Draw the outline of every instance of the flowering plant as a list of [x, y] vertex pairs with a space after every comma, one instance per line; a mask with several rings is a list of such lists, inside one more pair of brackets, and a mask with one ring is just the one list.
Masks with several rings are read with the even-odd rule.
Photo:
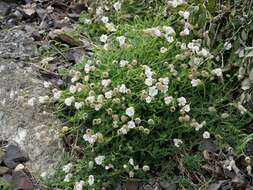
[[[73, 127], [66, 132], [79, 134], [78, 145], [85, 148], [85, 157], [76, 162], [74, 171], [70, 171], [68, 167], [64, 167], [64, 171], [67, 175], [66, 182], [77, 182], [76, 186], [85, 186], [85, 189], [98, 189], [104, 187], [111, 187], [120, 180], [137, 179], [145, 180], [153, 177], [157, 177], [162, 180], [167, 180], [169, 175], [174, 180], [181, 182], [188, 179], [188, 186], [194, 185], [188, 175], [201, 169], [202, 157], [198, 150], [200, 144], [207, 141], [223, 146], [233, 146], [240, 142], [237, 135], [243, 123], [248, 121], [247, 110], [234, 95], [234, 89], [238, 89], [237, 71], [225, 69], [220, 61], [213, 53], [216, 49], [210, 50], [203, 39], [197, 38], [194, 34], [194, 27], [191, 23], [191, 16], [195, 9], [188, 7], [186, 1], [171, 0], [166, 6], [176, 10], [176, 21], [175, 15], [170, 18], [161, 14], [154, 16], [135, 17], [127, 23], [114, 24], [110, 18], [105, 16], [106, 6], [97, 7], [95, 11], [97, 21], [86, 18], [79, 19], [88, 25], [93, 38], [98, 41], [92, 58], [85, 58], [68, 73], [71, 78], [71, 84], [59, 96], [59, 91], [55, 91], [54, 97], [58, 97], [61, 114]], [[124, 2], [118, 1], [111, 5], [114, 12], [111, 17], [113, 18], [120, 13], [124, 6]], [[94, 27], [99, 25], [95, 34]], [[68, 175], [72, 172], [76, 175]], [[120, 23], [116, 18], [115, 22]], [[179, 23], [179, 27], [174, 25]]]

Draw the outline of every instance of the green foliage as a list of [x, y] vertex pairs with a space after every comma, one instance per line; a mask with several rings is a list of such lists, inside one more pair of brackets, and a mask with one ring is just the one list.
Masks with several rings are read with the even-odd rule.
[[[168, 7], [164, 2], [150, 0], [149, 4], [144, 1], [131, 1], [123, 5], [121, 11], [107, 10], [102, 14], [109, 17], [109, 22], [113, 22], [116, 31], [110, 31], [105, 23], [101, 23], [99, 16], [95, 17], [95, 9], [83, 14], [77, 27], [79, 33], [96, 41], [93, 59], [85, 58], [69, 72], [68, 76], [72, 78], [72, 84], [64, 90], [58, 104], [58, 109], [60, 117], [66, 120], [71, 127], [68, 132], [78, 136], [78, 145], [85, 150], [85, 156], [76, 161], [72, 177], [70, 183], [62, 182], [57, 186], [71, 188], [75, 182], [83, 180], [85, 189], [98, 189], [105, 186], [111, 189], [117, 182], [132, 179], [148, 180], [155, 177], [161, 180], [169, 180], [178, 182], [182, 187], [191, 188], [196, 188], [202, 185], [200, 181], [196, 184], [189, 176], [197, 172], [201, 173], [201, 166], [204, 162], [198, 146], [208, 140], [222, 148], [230, 146], [237, 148], [244, 141], [240, 136], [245, 136], [241, 130], [250, 120], [240, 100], [240, 82], [238, 78], [238, 69], [233, 69], [234, 61], [240, 67], [242, 63], [241, 59], [233, 55], [240, 45], [236, 44], [237, 34], [242, 35], [247, 42], [249, 32], [245, 27], [242, 31], [238, 22], [239, 9], [243, 4], [232, 4], [225, 0], [225, 11], [220, 13], [220, 6], [212, 0], [209, 4], [196, 0], [175, 8]], [[188, 10], [191, 16], [183, 21], [180, 10]], [[169, 41], [164, 26], [172, 26], [176, 32], [168, 34]], [[186, 22], [191, 30], [189, 35], [182, 34]], [[120, 36], [126, 38], [122, 46], [118, 41]], [[223, 47], [231, 41], [232, 48]], [[87, 183], [92, 181], [90, 176], [94, 176], [94, 185]], [[101, 35], [106, 35], [106, 40], [101, 40]], [[111, 7], [110, 3], [105, 2], [106, 6]], [[93, 22], [87, 24], [87, 18]], [[102, 84], [111, 80], [107, 85]], [[163, 34], [157, 34], [157, 30]], [[151, 82], [146, 80], [151, 78]], [[222, 18], [217, 20], [218, 16]]]

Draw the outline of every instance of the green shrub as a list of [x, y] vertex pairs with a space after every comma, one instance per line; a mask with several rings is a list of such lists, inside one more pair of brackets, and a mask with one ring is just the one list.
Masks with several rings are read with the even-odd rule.
[[[201, 166], [203, 162], [199, 145], [209, 141], [216, 144], [221, 148], [230, 146], [236, 147], [242, 143], [240, 134], [243, 135], [240, 129], [250, 121], [246, 110], [239, 100], [240, 92], [240, 81], [238, 81], [238, 70], [227, 66], [217, 56], [222, 50], [228, 57], [232, 48], [224, 47], [225, 41], [218, 40], [212, 45], [205, 39], [200, 39], [198, 28], [207, 24], [199, 20], [199, 26], [192, 26], [188, 23], [198, 24], [197, 15], [201, 15], [201, 2], [198, 7], [182, 5], [171, 11], [172, 16], [164, 15], [164, 12], [154, 12], [160, 10], [169, 11], [164, 3], [157, 4], [153, 10], [148, 8], [136, 12], [129, 6], [125, 5], [122, 12], [113, 12], [109, 20], [115, 22], [115, 31], [109, 31], [105, 23], [101, 23], [99, 19], [93, 23], [77, 27], [80, 33], [85, 33], [97, 42], [93, 58], [85, 58], [69, 72], [71, 83], [63, 92], [58, 105], [59, 114], [72, 126], [67, 133], [79, 134], [78, 145], [85, 149], [85, 157], [76, 161], [70, 183], [63, 184], [70, 187], [75, 183], [83, 180], [82, 184], [87, 189], [106, 187], [112, 188], [117, 182], [132, 179], [148, 180], [155, 177], [161, 180], [172, 180], [184, 186], [194, 186], [203, 184], [194, 184], [189, 178], [189, 174], [197, 172], [201, 175]], [[135, 12], [130, 19], [126, 21], [123, 12], [128, 9]], [[210, 5], [209, 10], [211, 14], [215, 14], [215, 5]], [[87, 14], [81, 18], [80, 22], [87, 21]], [[180, 10], [189, 10], [190, 15], [188, 19], [188, 12], [180, 12]], [[93, 12], [88, 15], [92, 16]]]

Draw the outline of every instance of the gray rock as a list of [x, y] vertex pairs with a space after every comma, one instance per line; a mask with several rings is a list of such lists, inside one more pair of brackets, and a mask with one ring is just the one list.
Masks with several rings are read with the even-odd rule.
[[[36, 70], [29, 65], [30, 60], [37, 60], [33, 58], [39, 55], [36, 50], [36, 46], [29, 34], [24, 31], [22, 27], [17, 27], [5, 32], [1, 31], [0, 34], [0, 113], [0, 148], [2, 140], [18, 146], [29, 155], [30, 160], [26, 163], [26, 167], [31, 171], [33, 175], [38, 176], [42, 173], [52, 174], [58, 163], [62, 160], [63, 152], [63, 148], [61, 140], [58, 134], [58, 130], [60, 123], [52, 113], [54, 112], [46, 105], [39, 104], [38, 97], [48, 95], [48, 90], [43, 87], [44, 80]], [[10, 159], [7, 164], [13, 168], [16, 162]], [[33, 106], [29, 105], [28, 102], [31, 98], [35, 99]], [[34, 63], [37, 64], [39, 60]]]

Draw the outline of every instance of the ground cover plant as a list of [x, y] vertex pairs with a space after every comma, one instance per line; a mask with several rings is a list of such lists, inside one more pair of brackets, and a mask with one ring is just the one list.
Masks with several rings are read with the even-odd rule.
[[[252, 80], [250, 75], [251, 67], [247, 63], [252, 56], [249, 37], [251, 35], [250, 22], [252, 11], [247, 3], [239, 1], [218, 3], [214, 2], [173, 0], [169, 1], [136, 1], [103, 1], [89, 7], [88, 12], [84, 12], [77, 25], [75, 35], [88, 38], [94, 42], [94, 55], [90, 57], [85, 57], [69, 71], [63, 71], [64, 75], [70, 78], [70, 83], [61, 90], [53, 90], [53, 97], [57, 104], [57, 110], [60, 117], [68, 122], [68, 127], [63, 127], [63, 133], [67, 135], [71, 134], [77, 137], [76, 144], [83, 152], [82, 156], [72, 155], [77, 160], [69, 160], [57, 177], [50, 181], [52, 186], [58, 186], [67, 189], [99, 189], [104, 188], [113, 189], [117, 183], [131, 180], [136, 181], [147, 181], [154, 179], [161, 181], [171, 181], [178, 184], [182, 188], [200, 188], [205, 186], [211, 178], [201, 168], [204, 162], [202, 154], [203, 146], [206, 142], [210, 142], [222, 149], [232, 147], [238, 152], [243, 150], [247, 134], [242, 130], [253, 119], [249, 108], [244, 105], [245, 98], [250, 90]], [[241, 16], [241, 11], [245, 12], [246, 16]]]

